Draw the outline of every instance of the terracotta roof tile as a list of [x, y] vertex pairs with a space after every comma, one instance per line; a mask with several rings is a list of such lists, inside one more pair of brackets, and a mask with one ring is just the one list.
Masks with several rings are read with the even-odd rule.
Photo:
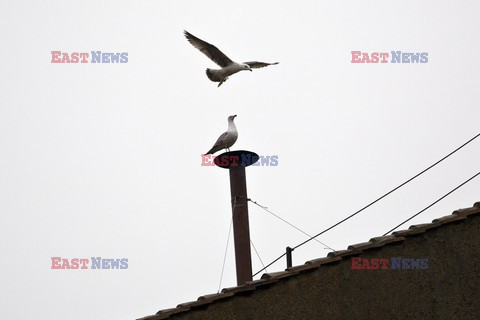
[[153, 320], [159, 320], [166, 319], [172, 315], [188, 311], [191, 308], [183, 307], [178, 307], [176, 308], [172, 308], [158, 311], [156, 315], [157, 316], [151, 319]]
[[[342, 260], [341, 257], [332, 258], [326, 257], [322, 257], [324, 258], [321, 258], [310, 260], [304, 263], [307, 265], [312, 265], [316, 267], [324, 264], [331, 263]], [[295, 268], [294, 266], [293, 268]]]
[[375, 237], [370, 239], [370, 242], [380, 243], [383, 245], [390, 244], [388, 243], [402, 242], [406, 239], [403, 237], [396, 236], [392, 234], [392, 235], [383, 236]]
[[222, 293], [230, 293], [234, 295], [240, 293], [242, 293], [254, 290], [257, 288], [255, 287], [257, 286], [244, 284], [244, 285], [239, 286], [235, 287], [226, 288], [222, 290]]
[[234, 295], [233, 293], [228, 293], [223, 292], [219, 293], [200, 296], [197, 301], [203, 301], [207, 300], [210, 301], [214, 301], [224, 299], [230, 297]]
[[468, 216], [468, 215], [478, 213], [478, 211], [480, 207], [480, 202], [476, 202], [473, 207], [461, 209], [459, 209], [453, 212], [453, 214], [459, 215], [463, 215]]
[[345, 250], [336, 251], [328, 253], [327, 257], [331, 258], [332, 257], [347, 257], [355, 255], [361, 252], [361, 251], [358, 250], [349, 249]]
[[262, 275], [261, 279], [273, 279], [271, 278], [280, 279], [286, 277], [291, 276], [298, 273], [299, 272], [289, 271], [284, 271], [282, 272], [266, 273]]
[[467, 216], [455, 214], [451, 214], [453, 215], [450, 215], [442, 217], [435, 219], [432, 221], [433, 223], [443, 225], [443, 224], [453, 222], [462, 220], [467, 219]]

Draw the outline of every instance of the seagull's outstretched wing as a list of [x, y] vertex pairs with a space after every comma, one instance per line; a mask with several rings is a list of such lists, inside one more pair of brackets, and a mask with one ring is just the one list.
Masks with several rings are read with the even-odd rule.
[[252, 68], [260, 68], [265, 67], [270, 65], [274, 65], [278, 64], [278, 62], [272, 63], [261, 62], [255, 61], [252, 61], [248, 62], [244, 62], [244, 64], [246, 64]]
[[214, 62], [218, 65], [223, 68], [231, 64], [232, 60], [230, 59], [216, 47], [194, 36], [188, 32], [184, 31], [185, 36], [192, 45], [203, 53]]

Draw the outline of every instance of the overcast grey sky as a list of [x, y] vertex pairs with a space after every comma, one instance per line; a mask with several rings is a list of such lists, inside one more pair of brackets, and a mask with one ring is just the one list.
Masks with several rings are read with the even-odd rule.
[[[475, 1], [246, 1], [229, 4], [221, 1], [3, 1], [0, 5], [0, 236], [1, 318], [76, 319], [134, 319], [217, 291], [231, 214], [228, 171], [215, 167], [201, 167], [201, 156], [227, 128], [227, 117], [235, 113], [239, 137], [233, 149], [248, 149], [263, 155], [278, 155], [278, 166], [247, 168], [248, 196], [312, 235], [337, 222], [420, 171], [479, 133], [479, 3]], [[378, 204], [319, 238], [336, 250], [381, 235], [479, 171], [480, 138], [437, 167]], [[307, 238], [257, 207], [250, 205], [251, 237], [265, 264]], [[234, 75], [219, 88], [205, 76], [205, 68], [216, 66], [184, 39], [183, 29], [215, 45], [235, 61], [280, 61], [280, 65]], [[476, 179], [406, 225], [424, 223], [480, 200], [480, 179]], [[51, 54], [55, 49], [64, 52], [128, 52], [128, 64], [51, 64]], [[428, 64], [351, 64], [351, 50], [366, 52], [428, 52]], [[51, 257], [74, 258], [128, 258], [128, 270], [51, 270]], [[294, 251], [294, 265], [327, 255], [328, 251], [314, 241]], [[233, 250], [230, 245], [222, 288], [236, 285]], [[284, 258], [267, 271], [284, 270]], [[253, 256], [254, 272], [262, 266]]]

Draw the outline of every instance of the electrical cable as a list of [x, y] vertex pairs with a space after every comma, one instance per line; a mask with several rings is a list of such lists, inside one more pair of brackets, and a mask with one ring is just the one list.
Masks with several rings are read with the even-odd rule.
[[261, 263], [264, 268], [264, 271], [265, 269], [267, 273], [268, 271], [266, 269], [262, 259], [261, 258], [252, 240], [250, 240], [252, 246], [257, 256]]
[[[305, 232], [291, 223], [280, 217], [274, 213], [269, 210], [268, 211], [268, 207], [258, 204], [257, 202], [250, 199], [246, 199], [249, 201], [258, 206], [272, 215], [278, 219], [289, 225], [299, 231], [305, 235], [309, 236], [307, 237], [312, 237], [311, 235]], [[325, 249], [329, 249], [333, 251], [335, 251], [335, 249], [334, 249], [322, 242], [317, 239], [313, 239], [316, 241], [326, 247], [325, 248]]]
[[[296, 246], [291, 249], [294, 250], [330, 230], [353, 217], [397, 190], [431, 169], [467, 145], [480, 136], [480, 133], [469, 140], [445, 156], [436, 162], [412, 177], [396, 187], [386, 193], [370, 203], [349, 216], [338, 222], [326, 229]], [[254, 276], [262, 272], [265, 268], [270, 266], [287, 254], [283, 252], [283, 254], [270, 263], [264, 268], [259, 271], [252, 276]], [[457, 189], [475, 177], [476, 175], [471, 178], [465, 182], [437, 201], [438, 202], [449, 194]]]
[[222, 281], [223, 277], [226, 260], [228, 248], [230, 237], [233, 221], [233, 215], [230, 224], [227, 240], [226, 245], [223, 262], [221, 274], [220, 278], [219, 285], [217, 293], [221, 292], [220, 291]]
[[479, 175], [480, 175], [480, 172], [479, 172], [467, 180], [450, 191], [446, 194], [429, 205], [420, 211], [404, 221], [392, 229], [388, 231], [384, 234], [382, 235], [384, 236], [388, 234], [404, 224], [414, 218], [428, 209], [449, 195], [470, 181]]

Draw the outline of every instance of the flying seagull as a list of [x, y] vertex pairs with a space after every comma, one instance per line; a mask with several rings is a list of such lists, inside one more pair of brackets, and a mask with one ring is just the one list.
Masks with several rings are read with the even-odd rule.
[[228, 117], [228, 130], [221, 135], [220, 136], [217, 140], [214, 145], [206, 154], [214, 154], [214, 153], [223, 149], [228, 149], [226, 150], [230, 151], [230, 147], [235, 143], [238, 137], [238, 133], [236, 127], [234, 123], [234, 118], [238, 115], [233, 115]]
[[252, 71], [252, 68], [260, 68], [278, 64], [278, 62], [272, 63], [253, 61], [241, 63], [234, 62], [223, 53], [216, 47], [198, 38], [184, 30], [184, 34], [187, 39], [192, 45], [203, 53], [214, 62], [222, 68], [220, 69], [213, 69], [207, 68], [206, 73], [209, 79], [214, 82], [219, 82], [218, 87], [227, 80], [229, 76], [243, 70], [248, 70]]

